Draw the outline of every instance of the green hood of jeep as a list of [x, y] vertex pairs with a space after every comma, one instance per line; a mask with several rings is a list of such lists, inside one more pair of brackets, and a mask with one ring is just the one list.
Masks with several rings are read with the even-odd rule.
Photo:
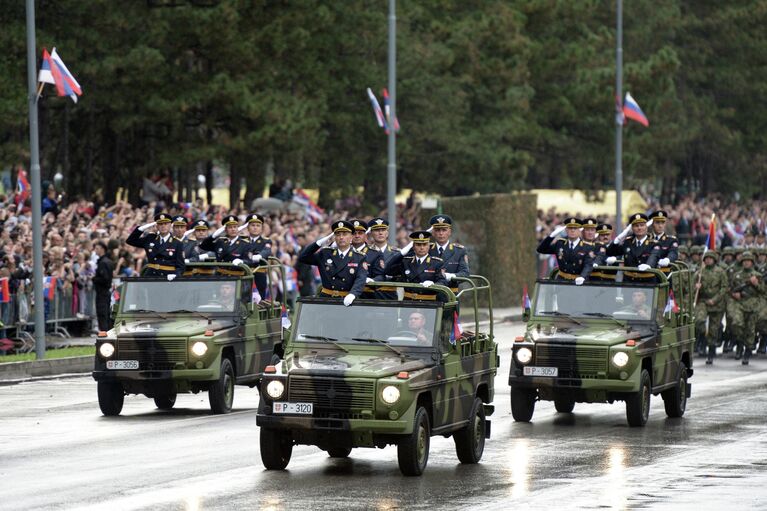
[[200, 318], [177, 318], [164, 320], [159, 317], [125, 320], [114, 326], [114, 331], [118, 338], [123, 337], [137, 338], [146, 337], [156, 338], [169, 337], [176, 338], [202, 335], [207, 330], [219, 331], [236, 325], [235, 321], [225, 318], [215, 319], [209, 324], [207, 320]]
[[527, 330], [525, 339], [543, 343], [550, 342], [566, 344], [586, 344], [608, 346], [624, 343], [630, 339], [638, 339], [653, 335], [650, 326], [640, 325], [642, 326], [632, 325], [630, 330], [626, 327], [620, 327], [616, 324], [611, 324], [603, 322], [595, 323], [586, 323], [579, 325], [573, 323], [555, 322], [540, 323], [540, 329], [537, 323], [529, 324]]
[[420, 354], [406, 353], [405, 362], [393, 352], [384, 352], [376, 350], [368, 350], [351, 353], [332, 350], [313, 350], [309, 351], [296, 351], [287, 355], [286, 360], [288, 374], [324, 376], [337, 376], [361, 378], [380, 378], [395, 375], [401, 371], [415, 371], [435, 364], [430, 360], [430, 354]]

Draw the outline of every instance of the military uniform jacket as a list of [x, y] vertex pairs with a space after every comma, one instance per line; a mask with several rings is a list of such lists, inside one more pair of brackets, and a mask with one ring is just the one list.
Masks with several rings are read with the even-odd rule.
[[668, 258], [670, 262], [675, 262], [678, 258], [678, 245], [679, 247], [678, 239], [674, 236], [664, 233], [659, 236], [654, 236], [654, 241], [660, 248], [658, 259]]
[[605, 244], [596, 241], [592, 242], [587, 241], [583, 240], [585, 244], [593, 247], [594, 257], [591, 265], [605, 265], [605, 260], [607, 256], [607, 249]]
[[366, 256], [350, 248], [343, 260], [337, 248], [327, 247], [319, 248], [318, 244], [314, 242], [304, 248], [299, 254], [298, 261], [307, 264], [318, 266], [323, 288], [327, 290], [346, 291], [358, 297], [362, 294], [368, 274], [368, 265], [365, 260]]
[[612, 243], [607, 249], [607, 254], [611, 256], [622, 256], [625, 266], [632, 267], [636, 267], [642, 264], [646, 264], [652, 267], [656, 267], [659, 258], [660, 248], [648, 234], [642, 243], [638, 245], [635, 236], [631, 235], [626, 238], [622, 244], [618, 244]]
[[[704, 303], [708, 312], [720, 312], [725, 310], [726, 300], [729, 284], [727, 276], [724, 270], [715, 265], [712, 267], [705, 266], [701, 271], [699, 276], [701, 285], [698, 295], [698, 303]], [[713, 306], [706, 303], [709, 300], [713, 301]]]
[[235, 238], [233, 242], [227, 237], [214, 238], [213, 236], [207, 236], [199, 245], [200, 249], [215, 252], [217, 262], [231, 262], [235, 259], [247, 260], [248, 243], [240, 237]]
[[456, 243], [448, 243], [441, 255], [439, 253], [439, 244], [431, 243], [429, 255], [443, 259], [443, 268], [445, 273], [452, 273], [459, 277], [468, 277], [470, 273], [468, 262], [468, 256], [465, 247]]
[[207, 253], [211, 260], [215, 258], [215, 254], [201, 249], [200, 246], [201, 240], [187, 240], [184, 244], [184, 257], [191, 262], [196, 262], [200, 261], [199, 256], [203, 253]]
[[251, 263], [251, 259], [248, 254], [252, 256], [261, 255], [263, 264], [266, 264], [267, 260], [272, 254], [272, 244], [270, 239], [259, 236], [255, 238], [247, 236], [241, 236], [241, 239], [247, 243], [246, 256], [244, 259], [250, 265], [256, 265], [259, 263]]
[[[762, 280], [762, 276], [755, 268], [747, 269], [741, 267], [732, 277], [730, 292], [740, 292], [741, 296], [740, 300], [736, 300], [740, 305], [744, 311], [751, 312], [756, 311], [759, 307], [760, 298], [764, 295], [765, 285]], [[759, 280], [759, 284], [755, 287], [750, 281], [751, 276], [756, 276]]]
[[423, 263], [419, 263], [415, 255], [402, 256], [397, 250], [385, 266], [385, 274], [397, 277], [400, 281], [412, 283], [421, 283], [425, 281], [431, 281], [435, 284], [448, 285], [444, 277], [443, 266], [443, 262], [441, 258], [426, 254]]
[[370, 265], [369, 268], [369, 277], [378, 282], [391, 281], [394, 277], [385, 273], [386, 266], [395, 254], [395, 253], [400, 254], [398, 247], [387, 245], [383, 251], [379, 250], [373, 246], [367, 247], [368, 260]]
[[147, 258], [147, 264], [156, 264], [175, 267], [175, 275], [181, 275], [185, 269], [184, 254], [184, 247], [182, 241], [170, 235], [167, 242], [162, 242], [161, 236], [157, 233], [143, 234], [137, 227], [131, 233], [125, 242], [132, 246], [145, 249]]
[[564, 238], [554, 238], [547, 236], [540, 243], [537, 248], [537, 252], [543, 254], [556, 254], [559, 271], [565, 273], [582, 277], [585, 279], [589, 277], [593, 268], [593, 261], [596, 256], [595, 249], [593, 245], [588, 244], [582, 240], [577, 241], [574, 248], [570, 248], [570, 243], [568, 239]]

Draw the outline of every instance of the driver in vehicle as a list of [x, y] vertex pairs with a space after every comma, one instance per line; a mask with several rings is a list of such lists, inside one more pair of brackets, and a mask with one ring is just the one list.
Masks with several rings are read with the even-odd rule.
[[216, 298], [213, 302], [214, 304], [224, 306], [222, 307], [228, 310], [233, 309], [235, 300], [235, 284], [232, 282], [225, 282], [220, 285], [219, 292]]
[[408, 319], [408, 328], [415, 336], [419, 344], [430, 344], [433, 337], [433, 333], [428, 331], [424, 328], [426, 323], [425, 315], [420, 312], [416, 311], [411, 313]]
[[651, 319], [651, 308], [647, 302], [647, 295], [644, 291], [636, 290], [632, 292], [632, 303], [628, 306], [620, 310], [620, 312], [631, 313], [636, 315], [644, 319]]

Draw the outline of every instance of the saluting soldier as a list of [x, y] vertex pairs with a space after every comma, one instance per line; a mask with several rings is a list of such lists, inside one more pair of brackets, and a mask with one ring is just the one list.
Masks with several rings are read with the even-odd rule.
[[[573, 281], [577, 285], [582, 285], [590, 276], [593, 269], [593, 262], [596, 256], [593, 246], [586, 244], [580, 237], [581, 222], [578, 218], [573, 217], [566, 219], [565, 224], [554, 229], [550, 235], [542, 240], [536, 249], [539, 254], [556, 254], [559, 270], [557, 274], [557, 279]], [[566, 230], [566, 238], [556, 237]]]
[[253, 213], [246, 217], [245, 224], [246, 234], [240, 237], [247, 243], [245, 262], [254, 270], [254, 280], [260, 296], [266, 296], [266, 292], [268, 283], [268, 278], [266, 272], [266, 266], [268, 259], [272, 254], [272, 244], [271, 240], [262, 236], [263, 226], [265, 219], [261, 214]]
[[451, 241], [453, 219], [447, 215], [435, 215], [430, 218], [431, 234], [433, 242], [430, 246], [430, 255], [442, 259], [445, 278], [449, 286], [454, 293], [457, 293], [459, 289], [457, 282], [453, 282], [453, 278], [458, 277], [468, 277], [470, 274], [468, 255], [464, 246]]
[[695, 307], [695, 324], [696, 338], [704, 342], [707, 347], [707, 355], [706, 364], [712, 364], [720, 336], [722, 321], [726, 306], [726, 301], [729, 285], [726, 273], [718, 264], [718, 255], [715, 250], [706, 251], [703, 262], [703, 266], [696, 278], [697, 300]]
[[611, 241], [613, 230], [612, 224], [602, 223], [597, 226], [597, 241], [607, 247]]
[[[604, 265], [607, 256], [606, 251], [606, 245], [598, 240], [598, 225], [595, 218], [587, 217], [582, 220], [582, 230], [581, 235], [584, 243], [593, 247], [594, 259], [593, 257], [592, 267]], [[590, 275], [590, 280], [614, 280], [614, 275], [609, 274], [598, 271], [592, 271]]]
[[[365, 256], [365, 262], [367, 263], [368, 273], [366, 280], [366, 284], [374, 282], [374, 274], [381, 274], [381, 266], [379, 261], [383, 261], [379, 252], [375, 250], [371, 250], [367, 243], [367, 237], [368, 227], [366, 222], [361, 220], [350, 220], [353, 228], [351, 244], [352, 249]], [[376, 292], [372, 287], [366, 286], [363, 292], [363, 298], [372, 298], [376, 297]]]
[[[350, 306], [356, 298], [362, 295], [368, 272], [365, 256], [353, 250], [351, 246], [353, 227], [351, 222], [343, 220], [332, 223], [333, 233], [322, 238], [306, 246], [299, 254], [298, 261], [302, 263], [318, 266], [322, 282], [320, 296], [343, 298], [344, 306]], [[336, 247], [329, 247], [333, 238], [335, 239]]]
[[[412, 232], [409, 236], [412, 242], [393, 255], [385, 267], [385, 273], [396, 277], [400, 281], [411, 283], [418, 283], [427, 288], [435, 284], [449, 285], [443, 271], [443, 262], [441, 258], [430, 254], [430, 241], [431, 233], [425, 230]], [[412, 299], [425, 300], [436, 300], [436, 294], [432, 292], [423, 292], [419, 290], [405, 290], [405, 297]]]
[[658, 263], [658, 267], [667, 277], [671, 270], [670, 265], [678, 259], [678, 251], [679, 243], [676, 237], [665, 232], [668, 216], [667, 212], [663, 210], [657, 210], [651, 214], [653, 235], [654, 242], [659, 246]]
[[[202, 250], [211, 251], [215, 253], [217, 262], [230, 262], [236, 264], [242, 264], [247, 257], [248, 249], [248, 244], [239, 234], [239, 223], [238, 218], [234, 215], [227, 215], [222, 222], [223, 225], [212, 234], [203, 240], [199, 245]], [[224, 268], [218, 268], [218, 273], [226, 275], [242, 275], [241, 271]], [[223, 232], [226, 236], [220, 237]]]
[[[166, 277], [170, 282], [183, 273], [185, 267], [183, 249], [183, 242], [171, 235], [171, 217], [166, 213], [160, 213], [154, 216], [154, 222], [149, 223], [135, 228], [125, 242], [132, 246], [146, 249], [147, 261], [144, 272], [144, 276]], [[156, 225], [157, 233], [143, 233]]]
[[655, 276], [651, 273], [641, 273], [656, 266], [660, 249], [648, 234], [648, 216], [642, 213], [636, 213], [631, 216], [629, 225], [615, 239], [607, 248], [608, 257], [606, 261], [609, 264], [615, 264], [617, 256], [623, 256], [624, 266], [638, 268], [641, 272], [624, 271], [624, 281], [639, 282], [651, 282], [655, 280]]
[[762, 275], [758, 273], [754, 267], [754, 258], [752, 252], [744, 252], [741, 261], [741, 268], [736, 271], [732, 279], [730, 290], [731, 294], [742, 314], [742, 324], [736, 326], [735, 331], [738, 341], [744, 345], [742, 365], [748, 365], [754, 347], [760, 298], [764, 293], [765, 286], [762, 280]]
[[[380, 217], [375, 217], [368, 224], [368, 229], [372, 238], [373, 242], [370, 246], [370, 251], [374, 251], [380, 254], [373, 264], [369, 268], [369, 273], [368, 278], [372, 278], [375, 282], [382, 282], [394, 280], [391, 275], [386, 275], [385, 271], [386, 265], [396, 253], [401, 253], [398, 247], [388, 244], [389, 230], [389, 224], [387, 220]], [[392, 299], [396, 297], [396, 288], [387, 286], [375, 288], [375, 298], [384, 299]]]
[[185, 240], [185, 236], [187, 229], [187, 223], [186, 218], [180, 215], [172, 217], [171, 234], [176, 238], [183, 241]]
[[[185, 263], [196, 262], [202, 262], [215, 259], [215, 254], [201, 249], [200, 246], [201, 241], [207, 237], [209, 230], [209, 225], [207, 221], [201, 219], [190, 224], [190, 229], [186, 231], [182, 240], [184, 240], [184, 251]], [[185, 271], [184, 275], [213, 275], [216, 271], [212, 268], [193, 268], [193, 269]]]

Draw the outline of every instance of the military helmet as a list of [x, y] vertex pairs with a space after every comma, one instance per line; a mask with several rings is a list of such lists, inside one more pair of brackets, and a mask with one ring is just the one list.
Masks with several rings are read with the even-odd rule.
[[723, 249], [723, 255], [735, 255], [736, 251], [735, 247], [731, 246], [728, 246]]
[[708, 250], [703, 257], [704, 260], [709, 257], [713, 258], [715, 262], [719, 261], [719, 255], [717, 251], [715, 250]]
[[747, 250], [743, 252], [741, 257], [741, 261], [750, 260], [754, 263], [754, 256], [753, 252]]
[[683, 254], [689, 254], [690, 252], [690, 247], [687, 245], [680, 245], [678, 248], [678, 253]]
[[690, 248], [690, 253], [691, 255], [698, 254], [702, 254], [704, 249], [704, 247], [700, 245], [695, 245]]

